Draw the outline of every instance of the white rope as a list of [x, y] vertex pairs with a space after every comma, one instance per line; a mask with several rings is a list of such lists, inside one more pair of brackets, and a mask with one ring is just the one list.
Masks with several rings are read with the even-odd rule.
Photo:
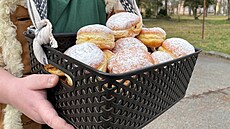
[[33, 41], [33, 49], [35, 56], [40, 63], [44, 64], [48, 64], [48, 61], [46, 56], [42, 48], [42, 45], [45, 44], [49, 43], [52, 46], [50, 47], [57, 48], [58, 46], [57, 41], [55, 39], [52, 34], [52, 25], [49, 20], [45, 19], [44, 19], [39, 22], [37, 22], [38, 27], [39, 28], [35, 30], [35, 37]]

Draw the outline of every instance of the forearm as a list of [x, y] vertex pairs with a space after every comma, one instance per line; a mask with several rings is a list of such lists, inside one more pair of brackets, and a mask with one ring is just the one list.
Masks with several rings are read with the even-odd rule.
[[8, 104], [9, 103], [10, 89], [11, 87], [10, 86], [13, 81], [14, 83], [13, 79], [14, 81], [16, 77], [15, 77], [8, 72], [2, 68], [0, 68], [0, 103]]

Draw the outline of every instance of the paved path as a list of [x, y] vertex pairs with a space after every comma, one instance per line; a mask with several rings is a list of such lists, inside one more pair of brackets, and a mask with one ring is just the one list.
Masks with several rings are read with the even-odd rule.
[[185, 97], [179, 102], [152, 122], [142, 129], [230, 129], [230, 60], [225, 59], [214, 56], [204, 55], [205, 54], [200, 54], [196, 65]]

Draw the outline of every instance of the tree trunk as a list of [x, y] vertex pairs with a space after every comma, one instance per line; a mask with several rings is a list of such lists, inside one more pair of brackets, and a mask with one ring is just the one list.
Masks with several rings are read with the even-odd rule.
[[195, 20], [199, 19], [198, 18], [197, 13], [197, 8], [193, 8], [193, 15]]
[[222, 3], [218, 2], [217, 1], [216, 8], [216, 15], [220, 15], [220, 13], [221, 11], [220, 12], [221, 6], [220, 8], [221, 5], [220, 4]]
[[[156, 6], [156, 13], [155, 14], [157, 17], [158, 13], [158, 0], [155, 1], [157, 3], [154, 3]], [[154, 2], [154, 0], [152, 1]]]
[[214, 6], [214, 15], [216, 15], [216, 3]]
[[228, 15], [227, 4], [228, 6], [227, 1], [223, 0], [222, 6], [223, 8], [223, 13], [224, 15]]
[[165, 5], [166, 17], [168, 14], [168, 7], [167, 6], [168, 0], [165, 0]]
[[191, 12], [193, 11], [190, 5], [189, 8], [189, 16], [191, 16]]
[[228, 20], [230, 20], [230, 0], [228, 0]]

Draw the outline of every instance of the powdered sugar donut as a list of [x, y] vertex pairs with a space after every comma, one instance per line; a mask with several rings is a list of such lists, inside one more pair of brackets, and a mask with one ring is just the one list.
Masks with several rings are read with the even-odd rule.
[[[86, 43], [78, 44], [77, 44], [71, 47], [63, 53], [73, 58], [74, 59], [79, 61], [96, 69], [101, 71], [106, 72], [107, 68], [107, 62], [106, 56], [102, 50], [94, 44], [89, 42], [84, 42]], [[73, 84], [73, 82], [69, 75], [65, 74], [66, 78], [67, 77], [66, 81], [68, 85], [72, 86]]]
[[115, 53], [121, 50], [126, 49], [126, 50], [131, 48], [134, 47], [140, 49], [144, 49], [142, 50], [148, 51], [148, 48], [139, 40], [135, 38], [131, 37], [126, 37], [128, 38], [123, 38], [119, 39], [115, 42], [115, 46], [113, 50], [111, 50]]
[[195, 50], [193, 46], [187, 41], [181, 38], [169, 38], [171, 39], [167, 39], [163, 42], [161, 48], [160, 46], [158, 50], [163, 51], [164, 51], [170, 54], [175, 58], [184, 56], [195, 52]]
[[154, 48], [161, 46], [161, 45], [166, 38], [166, 33], [162, 28], [158, 27], [154, 27], [152, 28], [142, 28], [141, 32], [140, 33], [137, 37], [138, 39], [144, 43], [147, 47]]
[[108, 69], [110, 73], [112, 73], [117, 74], [126, 72], [139, 69], [153, 65], [153, 60], [151, 56], [147, 51], [141, 49], [131, 48], [127, 50], [123, 50], [125, 49], [119, 51], [109, 60], [108, 65]]
[[92, 25], [88, 25], [83, 27], [78, 30], [77, 35], [77, 39], [76, 43], [78, 44], [86, 42], [90, 42], [96, 44], [99, 48], [104, 49], [113, 49], [115, 45], [115, 38], [112, 30], [107, 27], [103, 25], [98, 24], [94, 24]]
[[154, 64], [158, 64], [169, 61], [174, 59], [171, 55], [165, 52], [160, 51], [156, 51], [151, 54], [151, 55], [153, 59], [154, 63]]
[[132, 13], [126, 12], [121, 12], [113, 15], [107, 20], [106, 25], [106, 26], [112, 30], [113, 30], [114, 34], [116, 39], [127, 37], [133, 37], [137, 36], [140, 32], [142, 27], [142, 23], [141, 18], [137, 15]]
[[87, 42], [82, 44], [77, 44], [71, 47], [64, 52], [64, 54], [65, 54], [79, 61], [96, 69], [98, 69], [102, 64], [103, 66], [103, 63], [105, 59], [105, 57], [103, 51], [94, 44], [92, 43]]

